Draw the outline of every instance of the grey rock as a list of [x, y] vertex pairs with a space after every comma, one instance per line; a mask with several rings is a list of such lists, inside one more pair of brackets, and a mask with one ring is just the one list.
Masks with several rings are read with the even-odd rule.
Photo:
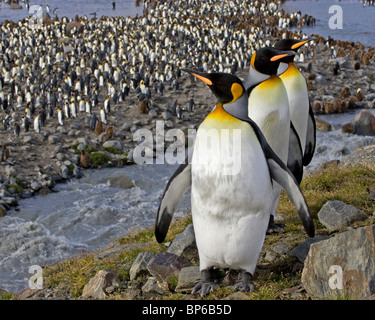
[[147, 265], [151, 259], [155, 256], [155, 254], [151, 252], [140, 252], [137, 257], [133, 263], [129, 271], [130, 280], [132, 281], [133, 280], [137, 277], [142, 274], [148, 273]]
[[61, 173], [62, 177], [66, 179], [69, 178], [69, 171], [67, 167], [68, 166], [62, 165], [61, 168]]
[[132, 126], [131, 124], [127, 123], [126, 123], [122, 126], [122, 130], [126, 131], [130, 131], [130, 130]]
[[23, 138], [23, 142], [26, 143], [32, 143], [33, 141], [33, 140], [32, 136], [24, 136]]
[[352, 122], [354, 129], [355, 134], [359, 135], [368, 136], [374, 136], [375, 134], [375, 117], [367, 110], [364, 109], [360, 111], [360, 112], [354, 119]]
[[36, 181], [32, 182], [30, 186], [32, 190], [37, 191], [41, 189], [42, 188], [42, 184], [40, 182]]
[[123, 150], [123, 146], [121, 142], [116, 140], [109, 140], [105, 142], [104, 141], [103, 147], [106, 148], [115, 148], [119, 150]]
[[157, 111], [155, 109], [151, 109], [149, 112], [149, 116], [152, 118], [156, 118], [158, 115]]
[[168, 252], [162, 252], [157, 255], [148, 262], [147, 268], [151, 274], [157, 278], [161, 282], [162, 282], [174, 276], [178, 276], [181, 269], [185, 267], [191, 266], [191, 262], [184, 258], [173, 254]]
[[171, 114], [167, 111], [165, 111], [161, 113], [163, 120], [170, 120], [171, 118]]
[[59, 137], [54, 135], [50, 135], [48, 138], [49, 143], [55, 144], [59, 142], [60, 140], [60, 138]]
[[358, 209], [351, 205], [346, 204], [341, 201], [327, 201], [322, 207], [319, 212], [318, 215], [319, 220], [327, 229], [331, 231], [335, 230], [339, 230], [349, 225], [355, 221], [362, 221], [366, 219], [367, 215], [362, 211]]
[[184, 231], [177, 236], [169, 247], [167, 251], [167, 252], [180, 256], [186, 255], [187, 254], [193, 250], [195, 251], [196, 250], [196, 246], [194, 230], [193, 224], [191, 224], [186, 227]]
[[309, 295], [318, 298], [333, 298], [337, 296], [355, 299], [360, 299], [375, 294], [375, 224], [357, 229], [352, 229], [345, 232], [339, 233], [330, 238], [311, 245], [308, 255], [305, 261], [301, 279], [303, 287], [305, 288]]
[[178, 283], [175, 290], [177, 292], [188, 292], [190, 293], [194, 286], [199, 282], [200, 278], [200, 271], [199, 266], [189, 266], [191, 267], [186, 267], [181, 269], [178, 279]]
[[84, 137], [79, 137], [81, 138], [77, 138], [75, 142], [75, 144], [78, 143], [78, 144], [82, 144], [86, 146], [88, 145], [88, 139]]
[[147, 281], [142, 287], [142, 291], [143, 293], [156, 294], [160, 294], [160, 295], [164, 294], [164, 291], [158, 283], [157, 279], [154, 277], [150, 277]]
[[271, 250], [278, 254], [279, 255], [285, 255], [289, 250], [289, 245], [283, 242], [279, 242], [281, 243], [277, 243], [273, 245], [272, 244]]
[[116, 187], [125, 189], [129, 189], [134, 187], [135, 186], [132, 180], [126, 176], [120, 176], [116, 177], [112, 177], [107, 180], [107, 186], [112, 187]]
[[85, 286], [82, 293], [82, 298], [105, 299], [107, 290], [111, 286], [110, 291], [113, 291], [113, 288], [119, 287], [120, 283], [120, 279], [115, 271], [108, 269], [104, 269], [106, 270], [101, 270], [92, 278], [90, 280]]
[[16, 177], [17, 173], [16, 169], [13, 166], [7, 165], [5, 167], [5, 173], [6, 177], [10, 178], [12, 177]]
[[290, 256], [294, 256], [298, 258], [299, 261], [303, 263], [308, 254], [311, 244], [318, 242], [322, 240], [325, 240], [329, 238], [329, 236], [320, 236], [318, 235], [313, 238], [309, 238], [305, 241], [290, 251], [289, 254]]
[[56, 154], [56, 159], [60, 161], [64, 161], [65, 159], [65, 154], [61, 152]]

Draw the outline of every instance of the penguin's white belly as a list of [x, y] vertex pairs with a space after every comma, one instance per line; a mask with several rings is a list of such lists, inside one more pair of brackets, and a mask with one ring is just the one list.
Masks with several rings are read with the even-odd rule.
[[295, 77], [288, 77], [282, 78], [284, 84], [286, 88], [288, 94], [290, 114], [290, 118], [295, 128], [300, 140], [302, 150], [305, 150], [307, 127], [309, 111], [309, 99], [307, 93], [307, 88], [305, 78], [297, 76]]
[[287, 92], [280, 78], [276, 78], [272, 80], [267, 80], [271, 83], [263, 85], [262, 84], [254, 88], [249, 98], [249, 117], [258, 125], [272, 149], [278, 155], [280, 159], [286, 162], [288, 157], [288, 150], [290, 127], [290, 119], [289, 104]]
[[[239, 122], [247, 128], [240, 130], [241, 136], [241, 145], [240, 152], [234, 150], [237, 146], [229, 144], [231, 160], [240, 166], [231, 173], [228, 169], [228, 159], [223, 163], [217, 159], [223, 159], [222, 149], [208, 146], [204, 154], [200, 153], [199, 145], [204, 137], [202, 129], [203, 125], [199, 129], [197, 134], [192, 162], [192, 189], [191, 194], [193, 223], [200, 260], [200, 269], [203, 270], [210, 267], [230, 267], [236, 269], [243, 269], [253, 274], [262, 247], [269, 218], [271, 205], [272, 187], [268, 167], [263, 152], [252, 128], [247, 123]], [[213, 134], [213, 139], [209, 142], [214, 146], [220, 145]], [[229, 130], [229, 141], [233, 141], [233, 131]], [[220, 139], [220, 133], [215, 137]]]

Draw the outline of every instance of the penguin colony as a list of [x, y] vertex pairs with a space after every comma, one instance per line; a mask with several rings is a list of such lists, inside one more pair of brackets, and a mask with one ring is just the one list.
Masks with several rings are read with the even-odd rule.
[[18, 22], [6, 21], [1, 25], [0, 62], [0, 116], [4, 130], [13, 130], [15, 121], [19, 124], [23, 133], [33, 129], [37, 132], [41, 132], [45, 123], [51, 119], [57, 119], [60, 126], [64, 126], [71, 118], [91, 116], [95, 112], [103, 123], [110, 123], [108, 103], [115, 105], [121, 104], [131, 92], [135, 92], [140, 100], [150, 100], [153, 95], [162, 95], [166, 87], [178, 90], [181, 73], [180, 68], [189, 67], [205, 71], [229, 72], [233, 73], [248, 66], [250, 58], [254, 51], [267, 44], [262, 41], [268, 33], [280, 38], [282, 34], [276, 27], [289, 27], [304, 19], [299, 13], [290, 15], [278, 10], [278, 1], [227, 1], [192, 1], [158, 1], [157, 5], [152, 1], [144, 1], [144, 17], [118, 17], [97, 19], [84, 16], [71, 21], [64, 17], [60, 20], [46, 17], [41, 25], [35, 24], [31, 17]]

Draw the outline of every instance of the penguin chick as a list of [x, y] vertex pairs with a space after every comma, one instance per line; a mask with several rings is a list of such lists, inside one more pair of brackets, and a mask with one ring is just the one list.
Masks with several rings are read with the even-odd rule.
[[95, 125], [95, 129], [94, 130], [97, 135], [100, 135], [103, 131], [103, 124], [101, 120], [98, 120]]
[[90, 157], [89, 153], [84, 150], [81, 150], [80, 163], [83, 168], [88, 168], [90, 164]]
[[105, 135], [107, 136], [107, 139], [111, 139], [113, 135], [114, 126], [108, 126], [105, 131]]
[[143, 100], [142, 100], [139, 106], [139, 113], [144, 114], [146, 114], [148, 109], [148, 101], [149, 100], [145, 99]]

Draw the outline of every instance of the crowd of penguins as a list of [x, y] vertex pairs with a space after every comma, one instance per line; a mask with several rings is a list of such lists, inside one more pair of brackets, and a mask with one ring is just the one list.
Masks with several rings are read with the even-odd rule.
[[252, 1], [234, 0], [221, 2], [216, 0], [202, 1], [195, 0], [183, 1], [160, 0], [156, 1], [144, 0], [144, 16], [128, 17], [106, 17], [89, 19], [85, 16], [73, 19], [44, 16], [42, 21], [35, 20], [33, 16], [17, 22], [5, 21], [0, 28], [0, 118], [4, 130], [13, 130], [17, 137], [21, 131], [35, 130], [38, 134], [49, 119], [58, 119], [58, 124], [62, 125], [71, 118], [89, 116], [93, 130], [98, 121], [106, 124], [111, 105], [121, 104], [131, 92], [136, 92], [139, 101], [152, 101], [153, 95], [163, 96], [165, 88], [181, 89], [180, 85], [181, 69], [187, 67], [202, 71], [235, 73], [239, 69], [244, 69], [249, 66], [251, 57], [256, 50], [272, 43], [263, 40], [267, 36], [286, 37], [288, 33], [284, 28], [301, 23], [312, 23], [313, 18], [299, 13], [288, 14], [279, 9], [280, 1]]

